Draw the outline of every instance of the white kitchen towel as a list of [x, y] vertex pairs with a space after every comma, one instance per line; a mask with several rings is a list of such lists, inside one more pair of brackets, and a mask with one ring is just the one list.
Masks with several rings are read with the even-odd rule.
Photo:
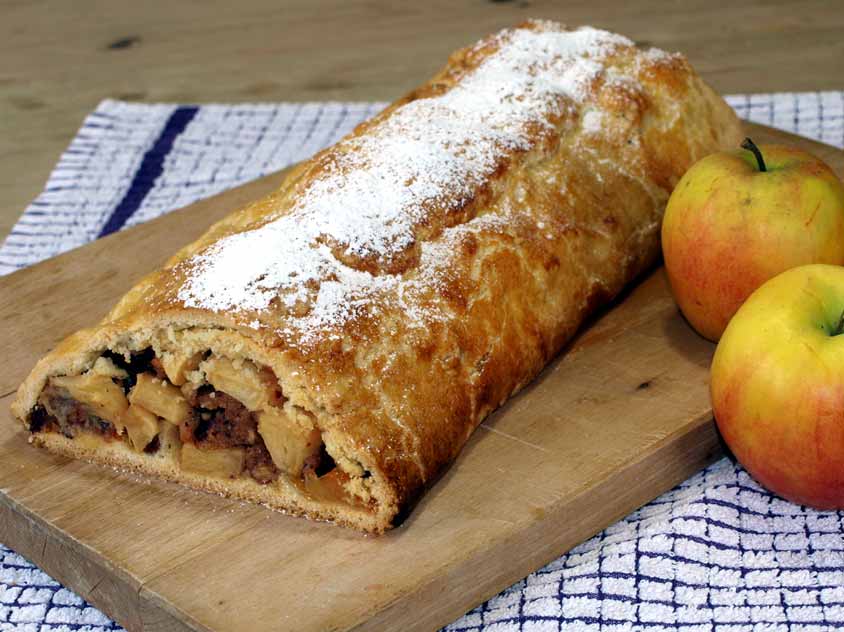
[[[782, 501], [762, 490], [739, 466], [725, 458], [446, 627], [449, 632], [540, 632], [564, 630], [824, 630], [844, 625], [844, 512], [819, 512]], [[8, 273], [130, 225], [136, 224], [305, 158], [331, 143], [378, 110], [382, 104], [335, 103], [182, 106], [133, 104], [106, 100], [89, 116], [50, 177], [42, 194], [28, 207], [0, 250], [0, 274]], [[0, 631], [45, 632], [121, 630], [119, 626], [21, 557], [0, 544]], [[740, 116], [844, 147], [844, 92], [728, 96]]]

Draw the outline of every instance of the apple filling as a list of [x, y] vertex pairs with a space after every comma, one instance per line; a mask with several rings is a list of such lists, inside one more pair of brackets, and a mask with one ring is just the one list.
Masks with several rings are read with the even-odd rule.
[[249, 477], [261, 485], [276, 485], [281, 477], [293, 484], [302, 492], [319, 500], [364, 504], [369, 500], [365, 484], [348, 485], [353, 478], [368, 479], [368, 474], [359, 466], [345, 472], [329, 454], [313, 415], [286, 399], [274, 373], [247, 360], [232, 360], [205, 352], [188, 357], [166, 352], [157, 357], [150, 348], [128, 358], [107, 352], [83, 375], [50, 377], [29, 420], [30, 432], [58, 432], [71, 439], [90, 432], [109, 442], [124, 441], [133, 451], [154, 454], [163, 448], [176, 455], [181, 470], [219, 479]]

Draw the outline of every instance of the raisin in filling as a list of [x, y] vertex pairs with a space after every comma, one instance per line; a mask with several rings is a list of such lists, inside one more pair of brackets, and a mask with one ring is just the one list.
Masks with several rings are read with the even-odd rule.
[[112, 423], [95, 415], [84, 405], [72, 398], [62, 389], [48, 385], [44, 390], [42, 396], [46, 402], [46, 406], [38, 405], [30, 418], [30, 431], [35, 432], [42, 430], [50, 431], [54, 430], [69, 438], [74, 438], [81, 429], [100, 435], [108, 439], [117, 439], [118, 435]]
[[154, 365], [157, 360], [152, 348], [147, 348], [142, 351], [132, 353], [128, 362], [127, 362], [122, 354], [118, 354], [109, 350], [103, 353], [103, 357], [109, 359], [119, 368], [127, 372], [128, 377], [121, 380], [121, 385], [127, 396], [136, 383], [138, 374], [146, 372], [153, 372], [160, 376]]
[[274, 481], [278, 478], [279, 473], [258, 431], [256, 416], [241, 403], [224, 392], [215, 390], [208, 384], [192, 392], [188, 400], [193, 408], [193, 414], [180, 427], [180, 437], [182, 442], [193, 443], [202, 448], [245, 448], [245, 468], [254, 479], [264, 484]]
[[[258, 417], [235, 398], [207, 384], [188, 392], [182, 389], [191, 407], [191, 415], [178, 426], [181, 441], [207, 450], [234, 448], [243, 450], [243, 470], [259, 483], [268, 484], [278, 479], [280, 472], [258, 430]], [[58, 432], [71, 439], [82, 429], [112, 440], [120, 439], [112, 423], [95, 415], [86, 405], [75, 400], [64, 389], [48, 385], [42, 395], [43, 401], [34, 408], [29, 421], [30, 432]], [[107, 351], [102, 355], [127, 374], [125, 378], [111, 378], [128, 395], [136, 385], [140, 374], [147, 373], [168, 383], [164, 367], [151, 348], [132, 353], [128, 361], [122, 354]], [[335, 469], [336, 464], [322, 443], [319, 452], [308, 457], [301, 472], [303, 480], [308, 477], [322, 477]], [[270, 403], [279, 406], [285, 401], [272, 371], [262, 367], [261, 379], [271, 388]], [[149, 454], [157, 452], [162, 442], [156, 435], [142, 451]]]
[[28, 426], [28, 430], [33, 433], [40, 432], [59, 432], [59, 426], [56, 417], [50, 414], [43, 405], [39, 403], [34, 408], [29, 418]]
[[[72, 397], [63, 389], [48, 384], [42, 393], [41, 400], [45, 402], [46, 406], [40, 403], [33, 409], [29, 421], [29, 432], [57, 432], [69, 438], [74, 438], [81, 429], [111, 440], [118, 440], [119, 436], [113, 423], [96, 415], [86, 406]], [[152, 349], [148, 348], [142, 351], [133, 353], [128, 363], [122, 355], [107, 350], [103, 355], [128, 374], [126, 378], [115, 380], [127, 395], [136, 382], [138, 374], [154, 369], [155, 356]], [[161, 446], [157, 436], [143, 451], [147, 453], [155, 453]]]
[[[240, 402], [222, 391], [217, 391], [210, 385], [203, 385], [192, 392], [188, 400], [193, 409], [193, 415], [180, 426], [180, 437], [183, 442], [193, 443], [202, 448], [229, 448], [236, 447], [245, 448], [245, 468], [253, 478], [262, 483], [267, 483], [278, 479], [279, 472], [258, 430], [257, 417]], [[304, 464], [303, 477], [313, 472], [318, 478], [333, 470], [337, 466], [322, 444], [319, 453], [308, 458]]]

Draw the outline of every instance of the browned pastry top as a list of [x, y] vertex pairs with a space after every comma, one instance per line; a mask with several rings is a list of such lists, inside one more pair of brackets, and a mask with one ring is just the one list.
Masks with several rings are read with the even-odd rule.
[[[686, 60], [654, 50], [639, 52], [627, 38], [587, 27], [565, 32], [557, 25], [536, 21], [499, 33], [453, 55], [447, 68], [431, 81], [301, 167], [280, 191], [221, 222], [209, 234], [177, 256], [155, 280], [158, 291], [122, 305], [122, 310], [182, 308], [226, 314], [234, 322], [275, 338], [279, 346], [308, 350], [351, 335], [378, 331], [380, 318], [401, 304], [406, 326], [427, 328], [436, 320], [452, 320], [462, 307], [447, 290], [448, 274], [459, 257], [453, 242], [478, 231], [510, 231], [514, 217], [538, 216], [545, 201], [521, 192], [520, 209], [494, 202], [503, 194], [510, 165], [531, 152], [551, 153], [560, 142], [560, 127], [581, 131], [580, 148], [613, 146], [615, 171], [635, 181], [670, 186], [679, 170], [654, 160], [636, 134], [626, 139], [644, 117], [657, 115], [643, 83], [659, 84], [659, 90], [685, 90]], [[536, 255], [543, 256], [543, 243], [556, 227], [532, 226], [528, 238]], [[684, 147], [678, 145], [675, 165], [685, 163]]]

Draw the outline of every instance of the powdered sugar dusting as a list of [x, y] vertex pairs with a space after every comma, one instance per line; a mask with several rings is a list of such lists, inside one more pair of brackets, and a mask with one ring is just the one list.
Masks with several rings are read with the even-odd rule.
[[648, 48], [643, 54], [644, 59], [654, 62], [669, 62], [676, 59], [678, 57], [676, 53], [670, 53], [661, 49], [655, 48]]
[[[532, 147], [531, 126], [552, 126], [552, 120], [585, 100], [590, 83], [603, 72], [602, 60], [618, 45], [633, 46], [629, 39], [589, 27], [567, 32], [552, 24], [535, 23], [533, 28], [504, 31], [493, 42], [500, 47], [454, 87], [438, 97], [415, 100], [399, 108], [363, 135], [342, 140], [321, 160], [321, 171], [278, 216], [254, 229], [223, 238], [185, 262], [189, 273], [177, 296], [186, 306], [219, 311], [261, 311], [277, 300], [288, 312], [289, 333], [297, 333], [304, 339], [344, 323], [367, 310], [403, 282], [402, 274], [388, 274], [383, 270], [418, 244], [420, 228], [443, 222], [449, 214], [461, 210], [507, 156]], [[403, 296], [414, 289], [406, 284], [397, 294]], [[598, 124], [597, 113], [586, 124]]]
[[584, 133], [592, 134], [596, 134], [601, 132], [604, 123], [603, 118], [603, 113], [599, 110], [590, 110], [584, 115], [582, 125]]

